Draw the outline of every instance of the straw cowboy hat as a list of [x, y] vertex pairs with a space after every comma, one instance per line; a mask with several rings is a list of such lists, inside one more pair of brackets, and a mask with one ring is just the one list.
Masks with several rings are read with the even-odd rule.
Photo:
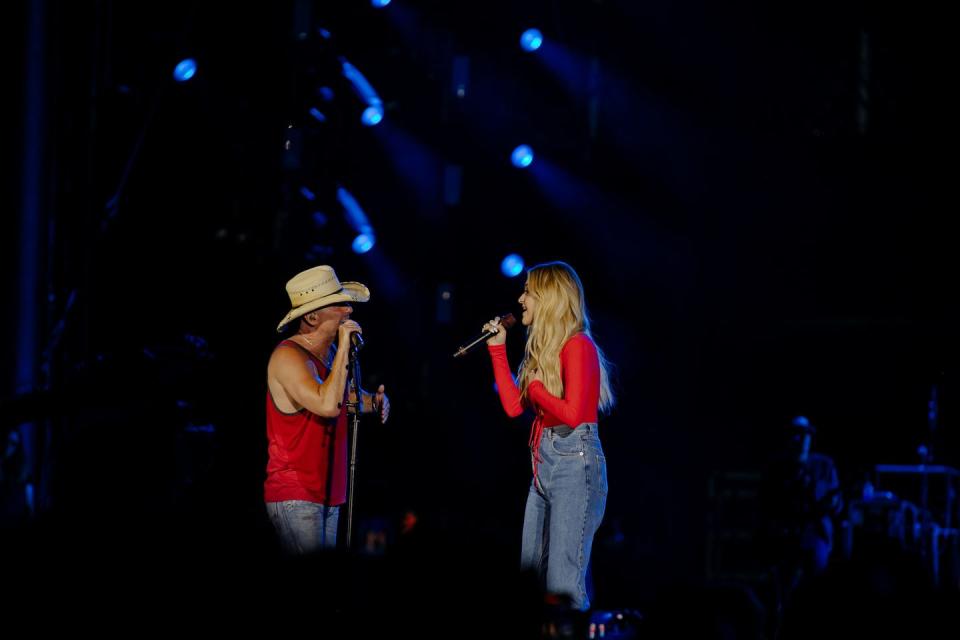
[[277, 327], [278, 332], [293, 320], [321, 307], [333, 304], [347, 302], [367, 302], [370, 297], [369, 289], [363, 284], [356, 282], [340, 282], [331, 266], [321, 265], [301, 272], [289, 280], [285, 286], [290, 299], [292, 307]]

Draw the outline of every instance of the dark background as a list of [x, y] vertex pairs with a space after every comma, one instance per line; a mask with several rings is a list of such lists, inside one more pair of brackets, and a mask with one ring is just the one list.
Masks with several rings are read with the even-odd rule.
[[[41, 179], [43, 234], [39, 282], [26, 282], [19, 270], [26, 75], [26, 3], [17, 3], [4, 29], [12, 112], [4, 125], [8, 232], [3, 232], [4, 391], [16, 396], [18, 288], [38, 287], [40, 350], [63, 320], [45, 393], [28, 409], [48, 419], [41, 462], [39, 541], [74, 552], [74, 530], [106, 549], [172, 537], [188, 546], [257, 550], [273, 544], [261, 497], [264, 464], [264, 373], [279, 320], [288, 309], [283, 283], [304, 267], [332, 263], [341, 279], [367, 283], [373, 298], [354, 312], [368, 340], [363, 359], [366, 388], [385, 383], [394, 411], [386, 427], [365, 421], [360, 437], [358, 527], [395, 529], [408, 508], [444, 549], [516, 557], [529, 472], [526, 418], [511, 422], [502, 414], [484, 352], [454, 362], [449, 355], [493, 314], [516, 309], [524, 278], [503, 277], [499, 260], [516, 251], [528, 264], [563, 259], [579, 270], [593, 315], [595, 337], [616, 367], [617, 408], [601, 424], [611, 486], [605, 523], [597, 536], [594, 573], [599, 606], [631, 606], [649, 600], [662, 585], [711, 576], [709, 479], [719, 472], [759, 469], [789, 416], [804, 413], [818, 426], [816, 448], [835, 457], [844, 487], [853, 492], [874, 463], [916, 463], [916, 446], [929, 442], [939, 463], [960, 465], [955, 404], [957, 361], [953, 166], [956, 137], [945, 9], [935, 4], [705, 2], [397, 2], [378, 12], [365, 3], [274, 2], [267, 6], [216, 6], [179, 1], [44, 3], [44, 161]], [[387, 105], [378, 127], [359, 125], [360, 103], [335, 68], [342, 55], [363, 72]], [[376, 230], [377, 244], [368, 255], [351, 252], [352, 233], [334, 197], [337, 183], [354, 193]], [[521, 51], [516, 40], [527, 26], [540, 26], [547, 43], [536, 55]], [[198, 59], [199, 73], [188, 83], [173, 83], [171, 69], [186, 54]], [[534, 146], [537, 161], [524, 172], [510, 166], [510, 151], [521, 142]], [[939, 429], [928, 431], [927, 404], [933, 383], [941, 389]], [[455, 95], [454, 59], [470, 61], [464, 97]], [[444, 197], [451, 165], [463, 171], [458, 193]], [[514, 367], [523, 352], [516, 330], [509, 345]], [[329, 118], [321, 125], [306, 113], [317, 104]], [[329, 105], [315, 94], [321, 85], [337, 94]], [[298, 194], [302, 185], [318, 194], [313, 203]]]

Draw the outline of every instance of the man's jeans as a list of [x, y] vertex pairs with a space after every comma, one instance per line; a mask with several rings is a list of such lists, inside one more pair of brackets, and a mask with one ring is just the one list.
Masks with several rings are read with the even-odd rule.
[[291, 554], [307, 554], [326, 549], [333, 549], [336, 545], [337, 529], [339, 517], [339, 506], [328, 507], [320, 504], [301, 500], [291, 500], [279, 502], [267, 502], [266, 506], [269, 517], [277, 531], [283, 550]]
[[521, 564], [523, 568], [536, 571], [545, 582], [546, 592], [569, 595], [576, 610], [587, 610], [590, 604], [585, 582], [593, 538], [603, 517], [608, 489], [606, 463], [595, 423], [584, 423], [564, 437], [549, 428], [544, 430], [540, 446], [541, 461], [537, 464], [538, 476], [531, 483], [526, 506], [522, 538]]

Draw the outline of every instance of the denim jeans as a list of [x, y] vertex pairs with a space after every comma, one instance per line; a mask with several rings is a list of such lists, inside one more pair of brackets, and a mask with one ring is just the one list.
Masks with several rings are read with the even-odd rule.
[[266, 503], [268, 515], [278, 534], [282, 548], [288, 553], [296, 555], [313, 553], [322, 549], [333, 549], [336, 545], [337, 531], [339, 516], [339, 506], [327, 506], [303, 500], [286, 501]]
[[587, 610], [591, 604], [586, 587], [586, 578], [593, 538], [603, 517], [608, 489], [606, 463], [595, 423], [584, 423], [565, 436], [558, 435], [551, 429], [545, 429], [540, 445], [541, 460], [538, 465], [538, 475], [531, 482], [526, 505], [522, 537], [521, 566], [538, 573], [548, 593], [569, 595], [576, 610]]

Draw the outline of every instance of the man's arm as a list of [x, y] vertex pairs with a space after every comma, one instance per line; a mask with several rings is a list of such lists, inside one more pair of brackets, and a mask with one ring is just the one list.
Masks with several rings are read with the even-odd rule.
[[347, 349], [338, 350], [326, 380], [318, 380], [307, 356], [298, 350], [291, 348], [278, 348], [271, 358], [269, 374], [276, 379], [288, 395], [296, 404], [321, 417], [332, 418], [339, 415], [346, 387], [347, 375]]
[[347, 389], [347, 355], [350, 351], [350, 333], [360, 332], [360, 325], [352, 320], [346, 320], [337, 330], [338, 346], [325, 381], [321, 380], [307, 356], [298, 350], [281, 347], [274, 350], [267, 371], [267, 375], [274, 378], [292, 400], [311, 413], [327, 418], [334, 418], [338, 416], [343, 406], [343, 399]]

